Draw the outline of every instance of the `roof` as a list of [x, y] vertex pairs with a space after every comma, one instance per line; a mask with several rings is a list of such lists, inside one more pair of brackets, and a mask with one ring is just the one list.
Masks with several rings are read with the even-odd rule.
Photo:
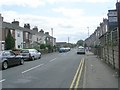
[[56, 42], [56, 44], [66, 44], [68, 42]]
[[49, 35], [43, 34], [45, 33], [37, 32], [37, 31], [26, 28], [10, 23], [6, 22], [3, 22], [3, 28], [16, 29], [21, 30], [26, 32], [30, 32], [32, 34], [39, 34], [41, 36], [45, 36], [51, 38], [55, 38]]
[[29, 32], [34, 34], [35, 32], [33, 30], [21, 27], [17, 25], [11, 23], [5, 22], [3, 22], [3, 28], [18, 29], [24, 31]]

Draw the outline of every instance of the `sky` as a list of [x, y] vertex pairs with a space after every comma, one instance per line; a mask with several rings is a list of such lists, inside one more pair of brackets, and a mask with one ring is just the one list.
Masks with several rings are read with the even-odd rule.
[[29, 23], [31, 27], [31, 29], [35, 26], [37, 26], [39, 30], [42, 29], [46, 32], [49, 32], [51, 36], [51, 28], [53, 28], [53, 35], [56, 39], [57, 42], [67, 42], [69, 36], [70, 43], [75, 43], [79, 40], [81, 39], [84, 40], [87, 38], [88, 38], [88, 32], [89, 30], [89, 35], [92, 34], [99, 25], [103, 20], [103, 18], [107, 18], [107, 14], [109, 9], [115, 9], [116, 7], [115, 5], [117, 0], [0, 0], [0, 12], [3, 17], [4, 17], [4, 21], [8, 22], [12, 22], [14, 19], [20, 22], [20, 26], [23, 27], [25, 23]]

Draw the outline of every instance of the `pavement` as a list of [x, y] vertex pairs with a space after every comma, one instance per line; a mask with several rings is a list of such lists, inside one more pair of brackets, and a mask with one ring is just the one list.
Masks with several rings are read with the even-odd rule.
[[88, 52], [85, 57], [85, 64], [84, 77], [83, 88], [118, 88], [119, 84], [118, 86], [119, 83], [118, 82], [118, 75], [116, 71], [107, 65], [104, 61], [99, 59], [98, 57], [97, 59], [97, 56], [90, 52]]

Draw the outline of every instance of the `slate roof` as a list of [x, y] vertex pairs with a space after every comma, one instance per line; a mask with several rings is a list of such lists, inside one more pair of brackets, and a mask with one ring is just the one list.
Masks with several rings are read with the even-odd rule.
[[34, 31], [30, 29], [24, 28], [14, 24], [6, 22], [3, 22], [3, 26], [2, 24], [3, 28], [5, 28], [16, 29], [24, 31], [29, 32], [33, 34], [35, 34], [35, 31]]
[[3, 22], [3, 26], [2, 24], [3, 28], [16, 29], [28, 32], [35, 35], [35, 34], [39, 34], [41, 36], [45, 36], [51, 38], [55, 38], [51, 36], [40, 32], [37, 32], [37, 31], [25, 28], [14, 24], [6, 22]]

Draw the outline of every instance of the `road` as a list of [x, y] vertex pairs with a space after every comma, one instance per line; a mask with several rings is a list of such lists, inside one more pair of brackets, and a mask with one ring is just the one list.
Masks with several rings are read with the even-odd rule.
[[[82, 62], [85, 56], [86, 55], [77, 55], [76, 53], [76, 49], [72, 49], [72, 50], [66, 53], [59, 53], [59, 52], [47, 54], [42, 56], [42, 58], [38, 60], [32, 61], [28, 61], [23, 64], [25, 65], [14, 66], [16, 67], [8, 68], [7, 70], [3, 70], [2, 73], [2, 81], [1, 79], [0, 83], [2, 83], [2, 88], [71, 88], [69, 87], [73, 88], [75, 86], [74, 84], [74, 83], [79, 84], [75, 87], [81, 87], [82, 85], [81, 81], [77, 80], [83, 75], [79, 74], [82, 73], [82, 69], [80, 68], [83, 68]], [[81, 67], [80, 65], [81, 63]]]

